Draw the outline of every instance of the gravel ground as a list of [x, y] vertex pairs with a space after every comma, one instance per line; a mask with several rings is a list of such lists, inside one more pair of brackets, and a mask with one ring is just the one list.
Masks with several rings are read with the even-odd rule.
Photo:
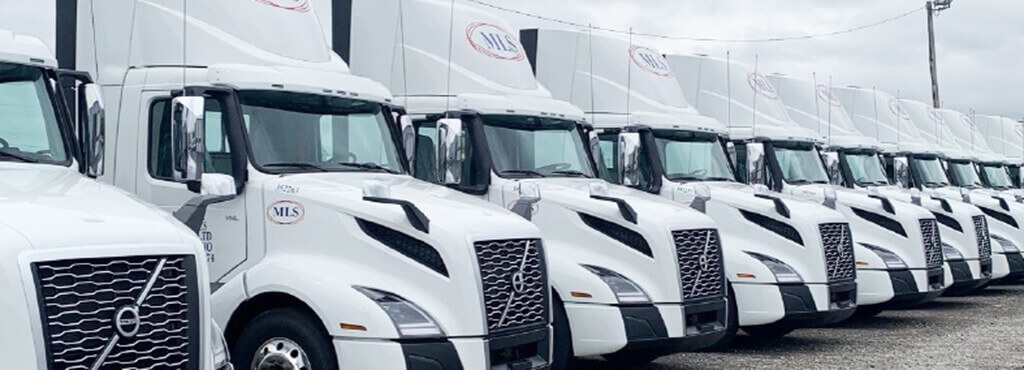
[[[771, 343], [756, 343], [741, 335], [730, 350], [718, 353], [689, 353], [663, 357], [639, 370], [743, 368], [789, 369], [800, 368], [996, 368], [1011, 369], [1024, 367], [1024, 313], [1024, 286], [995, 286], [968, 297], [943, 298], [915, 309], [884, 312], [875, 318], [850, 320], [831, 328], [798, 330], [786, 337]], [[581, 369], [617, 369], [596, 358], [581, 361]]]

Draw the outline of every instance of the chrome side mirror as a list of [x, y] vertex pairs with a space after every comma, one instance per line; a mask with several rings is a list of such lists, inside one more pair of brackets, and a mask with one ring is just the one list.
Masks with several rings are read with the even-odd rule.
[[410, 168], [413, 168], [413, 164], [415, 156], [415, 148], [417, 136], [416, 131], [411, 118], [407, 115], [401, 115], [397, 120], [400, 126], [401, 141], [406, 155], [406, 160]]
[[746, 156], [745, 161], [747, 176], [747, 183], [751, 185], [767, 185], [766, 172], [766, 155], [765, 148], [763, 143], [746, 143]]
[[211, 173], [207, 174], [204, 174], [201, 179], [201, 195], [206, 195], [218, 197], [229, 196], [233, 196], [237, 195], [235, 179], [230, 175], [215, 173]]
[[444, 185], [453, 185], [461, 183], [462, 171], [462, 165], [466, 157], [466, 147], [464, 135], [463, 124], [460, 119], [445, 118], [438, 121], [437, 124], [438, 148], [437, 147], [438, 182]]
[[897, 186], [905, 188], [910, 187], [910, 175], [909, 162], [907, 157], [895, 157], [893, 160], [893, 179]]
[[105, 167], [105, 108], [99, 84], [89, 83], [82, 86], [80, 102], [85, 105], [80, 109], [80, 126], [82, 131], [80, 135], [82, 142], [84, 164], [87, 176], [95, 178], [103, 175]]
[[832, 151], [826, 151], [821, 153], [831, 185], [841, 185], [842, 175], [840, 167], [839, 153]]
[[603, 159], [600, 147], [600, 139], [597, 132], [593, 130], [588, 132], [588, 144], [591, 155], [596, 164], [597, 163], [600, 167]]
[[635, 186], [639, 185], [640, 179], [640, 135], [636, 132], [623, 132], [618, 135], [617, 147], [618, 151], [618, 176], [622, 185], [627, 186]]
[[205, 101], [204, 97], [189, 96], [175, 97], [172, 101], [172, 127], [171, 131], [173, 164], [173, 175], [175, 180], [185, 182], [201, 180], [204, 169], [205, 160], [204, 125]]

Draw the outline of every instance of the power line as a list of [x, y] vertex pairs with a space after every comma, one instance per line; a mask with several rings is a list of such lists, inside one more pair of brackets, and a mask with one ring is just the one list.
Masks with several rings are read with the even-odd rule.
[[[779, 42], [831, 37], [855, 32], [875, 27], [901, 19], [923, 10], [925, 7], [919, 7], [898, 15], [868, 24], [846, 29], [824, 33], [794, 36], [753, 39], [737, 39], [668, 35], [664, 35], [651, 33], [633, 32], [632, 36], [637, 36], [660, 39], [702, 42], [745, 43]], [[500, 6], [479, 0], [465, 0], [473, 3], [493, 9], [526, 17], [559, 24], [581, 28], [590, 27], [595, 30], [626, 35], [630, 34], [630, 31], [589, 25], [545, 16]]]

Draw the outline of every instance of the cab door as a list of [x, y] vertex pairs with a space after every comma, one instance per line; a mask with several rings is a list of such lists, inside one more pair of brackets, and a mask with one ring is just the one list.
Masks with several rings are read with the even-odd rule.
[[[143, 107], [140, 111], [138, 150], [140, 167], [137, 171], [136, 193], [144, 199], [171, 213], [199, 194], [190, 190], [186, 184], [174, 181], [172, 170], [171, 131], [171, 97], [168, 91], [145, 91], [140, 101]], [[212, 284], [220, 282], [245, 261], [248, 255], [246, 235], [247, 225], [245, 196], [239, 196], [231, 200], [211, 205], [207, 210], [205, 219], [198, 233], [205, 250]], [[228, 132], [229, 123], [223, 112], [229, 104], [227, 98], [207, 97], [205, 104], [205, 137], [206, 149], [205, 172], [236, 175]]]

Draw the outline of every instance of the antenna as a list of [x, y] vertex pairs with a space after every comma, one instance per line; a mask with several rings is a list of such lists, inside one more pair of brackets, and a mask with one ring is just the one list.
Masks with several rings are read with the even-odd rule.
[[[876, 140], [881, 141], [880, 136], [880, 129], [878, 111], [877, 103], [878, 97], [875, 87], [873, 85], [872, 90], [872, 96], [874, 115], [874, 120], [876, 128]], [[897, 143], [899, 140], [899, 136], [897, 136]]]
[[974, 108], [971, 108], [970, 113], [971, 111], [971, 121], [969, 127], [971, 134], [971, 149], [973, 152], [975, 148], [974, 141], [974, 134], [975, 128], [974, 126], [975, 112]]
[[182, 67], [182, 95], [184, 96], [186, 93], [186, 88], [187, 61], [187, 4], [188, 0], [183, 0], [182, 3], [183, 7], [182, 16]]
[[[627, 99], [626, 103], [627, 125], [629, 122], [631, 113], [630, 109], [631, 97], [631, 78], [632, 64], [627, 59]], [[630, 53], [629, 58], [633, 58], [632, 54], [633, 42], [632, 40], [633, 36], [633, 29], [632, 26], [629, 30], [629, 47]]]
[[832, 101], [833, 97], [831, 89], [832, 89], [832, 75], [829, 75], [828, 95], [826, 97], [830, 101], [827, 101], [828, 109], [827, 113], [828, 113], [827, 121], [828, 123], [828, 130], [829, 144], [832, 145], [832, 125], [833, 127], [832, 118], [832, 105], [833, 107]]
[[897, 89], [896, 104], [896, 119], [897, 137], [901, 137], [902, 110], [901, 97], [901, 93], [900, 89]]
[[759, 85], [757, 83], [757, 79], [759, 78], [758, 65], [758, 56], [759, 55], [755, 54], [754, 71], [754, 83], [752, 87], [753, 98], [752, 107], [752, 135], [754, 135], [756, 130], [757, 112], [757, 97]]
[[590, 71], [589, 75], [590, 83], [590, 98], [591, 124], [596, 126], [596, 114], [594, 81], [593, 42], [592, 34], [593, 28], [591, 23], [588, 27], [588, 39], [589, 65]]
[[449, 43], [448, 49], [446, 94], [445, 95], [445, 114], [446, 118], [450, 109], [451, 95], [451, 86], [452, 64], [452, 56], [454, 33], [454, 26], [455, 0], [451, 0], [450, 5]]
[[[817, 120], [817, 134], [821, 135], [820, 105], [819, 100], [822, 100], [818, 96], [818, 85], [816, 76], [816, 72], [812, 72], [812, 92], [813, 100], [815, 104], [815, 117]], [[829, 135], [829, 144], [831, 144], [831, 138]]]
[[408, 89], [407, 66], [405, 37], [404, 20], [403, 0], [398, 0], [399, 31], [399, 35], [401, 43], [401, 55], [402, 71], [403, 95], [408, 96]]
[[726, 75], [727, 79], [726, 82], [728, 103], [727, 104], [727, 118], [729, 127], [732, 127], [731, 114], [731, 110], [733, 102], [731, 95], [731, 58], [730, 51], [726, 51], [726, 58], [727, 61], [726, 66]]

